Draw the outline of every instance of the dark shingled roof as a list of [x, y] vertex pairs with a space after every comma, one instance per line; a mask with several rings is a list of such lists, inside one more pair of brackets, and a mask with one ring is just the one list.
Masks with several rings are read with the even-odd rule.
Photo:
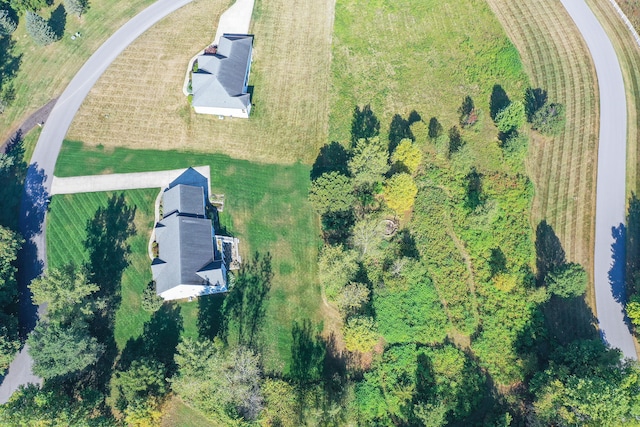
[[249, 35], [238, 35], [224, 34], [220, 40], [216, 54], [207, 54], [198, 56], [198, 71], [192, 74], [192, 90], [193, 94], [192, 105], [199, 107], [238, 108], [243, 109], [250, 105], [250, 95], [246, 93], [246, 72], [251, 60], [253, 36]]
[[205, 209], [204, 187], [187, 185], [181, 182], [202, 182], [198, 177], [204, 178], [204, 184], [208, 186], [207, 180], [195, 170], [189, 169], [171, 184], [169, 189], [163, 193], [164, 218], [156, 224], [155, 232], [158, 245], [158, 257], [152, 261], [152, 274], [156, 284], [156, 292], [160, 294], [177, 286], [182, 285], [223, 286], [226, 290], [226, 280], [222, 266], [222, 256], [214, 247], [214, 231], [211, 220], [204, 217]]

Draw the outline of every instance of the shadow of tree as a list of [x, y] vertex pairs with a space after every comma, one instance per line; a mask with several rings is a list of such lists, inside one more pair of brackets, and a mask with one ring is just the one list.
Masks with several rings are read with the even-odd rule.
[[63, 4], [61, 2], [53, 11], [48, 22], [57, 38], [58, 39], [62, 38], [64, 34], [66, 23], [67, 14]]
[[428, 128], [428, 134], [429, 138], [434, 139], [435, 139], [441, 136], [443, 131], [443, 128], [441, 124], [436, 117], [431, 117], [429, 121]]
[[627, 291], [629, 295], [640, 293], [640, 200], [634, 193], [629, 200], [629, 204], [627, 216], [626, 251], [626, 281]]
[[24, 183], [27, 173], [27, 164], [23, 159], [25, 151], [23, 141], [22, 134], [19, 130], [9, 142], [5, 148], [4, 154], [0, 153], [0, 199], [2, 203], [0, 207], [0, 225], [7, 227], [13, 230], [18, 230], [18, 221], [21, 198], [24, 190]]
[[536, 239], [535, 243], [536, 253], [536, 266], [537, 270], [536, 281], [538, 286], [541, 286], [548, 272], [562, 265], [566, 262], [565, 252], [558, 237], [551, 226], [544, 220], [538, 224], [536, 231]]
[[[262, 257], [256, 252], [252, 260], [243, 264], [242, 268], [239, 270], [235, 284], [228, 294], [223, 305], [223, 316], [230, 326], [236, 326], [238, 344], [253, 348], [257, 347], [258, 334], [265, 315], [266, 305], [273, 275], [271, 261], [271, 255], [268, 253]], [[226, 333], [223, 338], [227, 338], [230, 330], [226, 327], [222, 330]]]
[[497, 84], [493, 86], [493, 87], [490, 99], [490, 117], [494, 120], [499, 112], [510, 104], [511, 102], [507, 94], [501, 85]]
[[497, 247], [498, 248], [492, 248], [490, 254], [489, 261], [489, 265], [491, 276], [492, 278], [496, 275], [507, 271], [507, 259], [501, 248]]
[[[395, 114], [392, 119], [389, 130], [389, 143], [388, 150], [391, 155], [402, 139], [410, 139], [415, 142], [415, 138], [411, 130], [412, 121], [403, 119], [399, 114]], [[414, 116], [420, 117], [418, 113], [414, 111]]]
[[483, 192], [482, 183], [482, 179], [483, 175], [477, 172], [474, 166], [468, 175], [465, 177], [466, 183], [466, 190], [465, 207], [471, 211], [473, 211], [479, 206], [483, 205], [485, 200], [485, 196]]
[[30, 292], [28, 286], [31, 281], [42, 274], [44, 267], [44, 260], [41, 259], [36, 242], [43, 237], [41, 235], [49, 202], [49, 195], [46, 189], [45, 184], [47, 177], [37, 164], [32, 164], [27, 169], [20, 206], [19, 229], [25, 241], [18, 255], [19, 261], [18, 275], [20, 308], [19, 306], [20, 332], [23, 337], [34, 328], [37, 320], [37, 307], [33, 305]]
[[183, 320], [180, 307], [175, 304], [169, 304], [165, 303], [160, 309], [155, 312], [150, 320], [145, 323], [142, 334], [137, 339], [130, 338], [122, 352], [121, 356], [118, 362], [118, 369], [123, 370], [127, 370], [133, 361], [144, 357], [153, 359], [163, 363], [167, 370], [166, 374], [170, 376], [175, 372], [176, 368], [174, 360], [174, 356], [183, 328]]
[[528, 122], [531, 122], [535, 113], [546, 104], [548, 97], [547, 91], [543, 89], [539, 88], [527, 88], [525, 92], [524, 101], [526, 114]]
[[315, 180], [323, 174], [329, 172], [336, 171], [345, 175], [349, 175], [348, 162], [350, 158], [350, 155], [346, 149], [339, 143], [334, 141], [322, 147], [312, 167], [310, 175], [311, 180]]
[[[617, 302], [622, 304], [626, 304], [625, 270], [626, 262], [626, 228], [624, 224], [620, 224], [616, 227], [612, 227], [612, 233], [613, 241], [611, 248], [613, 261], [608, 273], [608, 277], [611, 288], [612, 295]], [[626, 323], [630, 325], [630, 321]]]
[[[21, 64], [22, 58], [22, 54], [16, 54], [15, 51], [16, 42], [12, 37], [4, 35], [6, 36], [0, 36], [0, 51], [2, 55], [0, 59], [0, 92], [2, 92], [4, 100], [7, 101], [12, 99], [10, 82], [17, 73]], [[17, 15], [13, 18], [17, 21]], [[11, 8], [8, 9], [12, 12]]]
[[215, 294], [198, 298], [198, 318], [197, 320], [198, 332], [200, 339], [207, 339], [211, 340], [220, 335], [225, 335], [227, 324], [223, 315], [223, 309], [226, 296], [221, 294]]
[[324, 369], [325, 351], [325, 345], [321, 338], [313, 330], [312, 323], [308, 318], [299, 323], [294, 320], [292, 330], [292, 337], [291, 354], [292, 360], [289, 375], [292, 381], [297, 384], [302, 385], [316, 381], [322, 377]]
[[371, 109], [370, 105], [366, 104], [361, 110], [359, 106], [355, 107], [352, 121], [351, 132], [351, 141], [353, 147], [360, 138], [371, 138], [379, 135], [380, 123], [378, 119]]
[[87, 234], [84, 244], [89, 256], [87, 268], [91, 281], [100, 287], [95, 297], [106, 299], [111, 309], [106, 311], [113, 316], [120, 302], [120, 286], [122, 275], [125, 269], [129, 265], [128, 256], [130, 252], [130, 247], [126, 240], [136, 232], [134, 222], [136, 208], [127, 205], [124, 194], [110, 196], [106, 207], [99, 207], [93, 218], [87, 222], [86, 229]]

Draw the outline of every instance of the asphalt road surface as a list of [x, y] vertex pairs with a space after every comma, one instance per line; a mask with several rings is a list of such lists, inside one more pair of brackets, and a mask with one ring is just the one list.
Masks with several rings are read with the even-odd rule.
[[[64, 138], [77, 111], [92, 87], [115, 58], [140, 35], [154, 24], [193, 0], [159, 0], [129, 21], [108, 39], [89, 59], [71, 81], [56, 103], [45, 124], [32, 157], [25, 184], [20, 216], [20, 229], [25, 238], [26, 242], [19, 256], [20, 312], [21, 333], [24, 338], [35, 325], [38, 308], [32, 305], [28, 288], [28, 283], [43, 272], [46, 265], [46, 253], [45, 218], [55, 164]], [[31, 374], [31, 361], [25, 347], [11, 365], [0, 386], [0, 404], [6, 402], [19, 385], [40, 381]], [[44, 307], [39, 307], [41, 313]]]
[[629, 325], [629, 322], [624, 313], [625, 285], [625, 271], [626, 159], [627, 127], [627, 107], [624, 83], [618, 59], [610, 40], [595, 16], [583, 0], [560, 0], [578, 27], [589, 49], [595, 65], [600, 95], [600, 128], [598, 156], [594, 279], [598, 322], [603, 339], [612, 347], [620, 349], [626, 358], [638, 359]]

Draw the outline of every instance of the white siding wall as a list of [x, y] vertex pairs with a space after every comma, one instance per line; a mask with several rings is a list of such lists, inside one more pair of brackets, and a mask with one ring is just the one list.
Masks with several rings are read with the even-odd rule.
[[215, 293], [226, 292], [226, 287], [221, 289], [219, 288], [200, 286], [202, 285], [179, 285], [160, 294], [160, 295], [165, 301], [181, 299], [185, 299], [191, 297], [197, 297], [203, 295], [209, 295]]
[[217, 115], [221, 116], [243, 118], [249, 118], [250, 109], [250, 105], [247, 110], [234, 109], [226, 108], [204, 107], [195, 106], [194, 109], [196, 113], [203, 114]]

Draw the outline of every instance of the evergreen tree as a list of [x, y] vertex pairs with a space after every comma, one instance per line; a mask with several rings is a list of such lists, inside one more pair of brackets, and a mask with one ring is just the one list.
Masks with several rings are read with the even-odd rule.
[[9, 35], [13, 33], [17, 27], [17, 23], [14, 19], [10, 14], [8, 10], [0, 10], [0, 34]]
[[57, 37], [48, 22], [43, 18], [30, 10], [28, 10], [26, 14], [26, 27], [27, 33], [31, 36], [35, 43], [42, 46], [46, 46], [56, 41]]
[[78, 15], [79, 17], [87, 10], [88, 6], [88, 0], [64, 0], [64, 4], [65, 10], [69, 13]]

